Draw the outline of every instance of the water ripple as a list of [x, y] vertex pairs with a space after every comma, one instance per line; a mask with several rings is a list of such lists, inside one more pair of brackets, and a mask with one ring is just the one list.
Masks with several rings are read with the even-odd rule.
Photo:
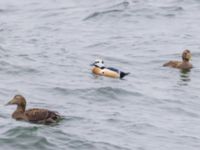
[[116, 10], [110, 10], [99, 12], [95, 12], [89, 15], [82, 20], [84, 21], [89, 20], [95, 18], [105, 15], [110, 14], [116, 13], [123, 12], [123, 10], [119, 10], [115, 9]]

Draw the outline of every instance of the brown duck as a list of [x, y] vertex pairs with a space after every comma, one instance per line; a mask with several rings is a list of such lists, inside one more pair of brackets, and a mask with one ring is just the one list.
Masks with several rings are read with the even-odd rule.
[[183, 51], [182, 56], [182, 61], [170, 61], [164, 64], [163, 66], [165, 67], [166, 66], [174, 68], [183, 69], [191, 69], [193, 67], [191, 63], [189, 62], [191, 58], [191, 52], [190, 51], [186, 49], [186, 50]]
[[57, 112], [51, 111], [46, 109], [42, 109], [36, 108], [26, 110], [26, 101], [24, 97], [20, 95], [15, 95], [13, 99], [6, 104], [9, 105], [17, 105], [17, 109], [15, 111], [12, 115], [12, 119], [13, 118], [17, 120], [21, 120], [30, 122], [34, 123], [47, 124], [55, 123], [61, 118]]

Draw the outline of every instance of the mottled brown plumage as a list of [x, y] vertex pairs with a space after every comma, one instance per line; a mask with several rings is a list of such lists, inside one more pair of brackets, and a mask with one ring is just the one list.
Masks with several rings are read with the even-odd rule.
[[182, 61], [170, 61], [164, 64], [163, 66], [165, 67], [165, 66], [181, 69], [191, 69], [193, 67], [191, 63], [189, 62], [191, 58], [191, 55], [190, 51], [186, 49], [186, 50], [183, 51], [182, 56]]
[[56, 112], [45, 109], [34, 108], [32, 109], [26, 110], [26, 101], [24, 97], [20, 95], [16, 95], [11, 101], [6, 104], [9, 105], [17, 105], [17, 109], [15, 111], [12, 115], [12, 119], [13, 118], [17, 120], [22, 120], [35, 123], [47, 124], [56, 123], [60, 118], [59, 114]]

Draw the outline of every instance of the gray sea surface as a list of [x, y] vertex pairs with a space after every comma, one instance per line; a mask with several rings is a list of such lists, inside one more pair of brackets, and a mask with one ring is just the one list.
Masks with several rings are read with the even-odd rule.
[[[200, 67], [200, 0], [71, 0], [0, 0], [0, 150], [116, 150], [199, 150], [200, 146]], [[48, 126], [12, 120], [11, 115], [17, 106], [4, 106], [15, 94], [23, 94], [27, 100], [27, 108], [46, 108], [57, 111], [65, 118], [56, 125]], [[91, 72], [91, 63], [98, 58], [102, 58], [107, 66], [113, 66], [131, 74], [122, 80], [94, 76]], [[189, 72], [183, 72], [177, 69], [165, 68], [161, 65], [169, 60], [180, 60], [182, 51], [187, 48], [192, 51], [192, 63], [195, 67]]]

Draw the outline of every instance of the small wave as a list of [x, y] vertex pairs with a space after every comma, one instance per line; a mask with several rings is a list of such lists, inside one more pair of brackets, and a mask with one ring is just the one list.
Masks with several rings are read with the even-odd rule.
[[87, 21], [87, 20], [101, 16], [106, 14], [110, 14], [122, 12], [124, 10], [119, 10], [115, 9], [117, 10], [110, 10], [99, 12], [95, 12], [91, 14], [85, 18], [84, 17], [83, 21]]
[[3, 14], [8, 13], [12, 13], [17, 11], [19, 10], [15, 8], [11, 6], [7, 8], [2, 8], [4, 9], [0, 8], [0, 15]]
[[95, 96], [97, 94], [110, 96], [115, 97], [118, 95], [125, 95], [123, 96], [128, 95], [135, 95], [139, 96], [141, 95], [140, 93], [136, 93], [126, 90], [125, 90], [121, 88], [104, 87], [102, 87], [100, 88], [92, 89], [91, 92], [94, 92]]
[[8, 146], [10, 149], [10, 146], [15, 147], [15, 149], [19, 150], [26, 149], [34, 149], [32, 150], [41, 149], [46, 149], [50, 150], [54, 148], [51, 147], [58, 147], [53, 144], [47, 141], [46, 137], [36, 136], [26, 136], [22, 135], [21, 137], [7, 138], [0, 138], [0, 143], [1, 147], [7, 148], [6, 147]]
[[[65, 7], [51, 8], [46, 8], [42, 7], [44, 8], [40, 8], [29, 10], [35, 12], [37, 11], [38, 12], [46, 12], [44, 13], [49, 12], [56, 12], [70, 9], [74, 9], [76, 7], [72, 7], [68, 6], [70, 7]], [[31, 3], [31, 5], [32, 5], [32, 4]]]
[[39, 70], [38, 70], [34, 68], [25, 67], [21, 67], [17, 66], [17, 67], [12, 68], [14, 69], [9, 69], [5, 70], [7, 74], [26, 74], [29, 73], [27, 74], [39, 73]]
[[20, 126], [10, 129], [3, 134], [6, 136], [13, 137], [17, 137], [22, 135], [23, 134], [32, 134], [32, 133], [37, 131], [38, 129], [38, 127], [37, 126], [29, 127], [23, 127]]
[[175, 11], [175, 12], [179, 11], [183, 11], [184, 10], [183, 7], [179, 6], [169, 6], [167, 7], [159, 7], [162, 9], [169, 11]]
[[177, 15], [170, 13], [172, 14], [158, 14], [156, 15], [160, 15], [168, 17], [175, 17]]
[[39, 70], [35, 68], [31, 68], [30, 66], [21, 66], [12, 64], [2, 60], [1, 62], [0, 60], [0, 67], [1, 65], [0, 70], [1, 71], [8, 74], [28, 74], [26, 73], [30, 74], [37, 73], [41, 72]]
[[109, 149], [118, 150], [131, 150], [129, 148], [122, 146], [116, 145], [108, 142], [104, 142], [98, 141], [100, 142], [93, 142], [94, 145], [97, 145], [95, 146], [101, 149], [104, 149], [105, 147]]
[[18, 126], [19, 127], [15, 127], [11, 129], [10, 129], [3, 134], [4, 136], [2, 139], [0, 136], [0, 143], [3, 147], [7, 145], [7, 144], [11, 145], [17, 149], [50, 149], [53, 147], [57, 147], [52, 143], [51, 143], [45, 135], [41, 136], [39, 130], [40, 130], [42, 126], [41, 127], [39, 126], [26, 127]]
[[103, 11], [95, 12], [89, 15], [82, 20], [84, 21], [94, 18], [101, 16], [103, 16], [109, 14], [113, 14], [123, 12], [130, 4], [129, 2], [125, 1], [120, 3], [119, 3], [112, 6], [108, 7]]
[[169, 17], [175, 17], [177, 13], [178, 13], [184, 10], [183, 7], [179, 6], [170, 6], [166, 7], [160, 7], [160, 10], [156, 13], [154, 14], [158, 16]]
[[133, 124], [132, 127], [132, 128], [139, 129], [149, 128], [153, 129], [157, 129], [157, 127], [149, 123], [135, 123], [137, 124]]
[[78, 149], [82, 149], [87, 150], [92, 149], [90, 150], [95, 149], [104, 149], [119, 150], [131, 150], [128, 148], [117, 145], [107, 142], [101, 141], [96, 141], [84, 140], [80, 140], [76, 139], [78, 140], [71, 140], [68, 144], [69, 148]]
[[168, 107], [164, 107], [162, 108], [172, 113], [178, 114], [182, 115], [181, 114], [185, 116], [197, 118], [199, 118], [199, 115], [195, 113], [188, 110], [183, 109], [185, 108], [175, 107], [176, 108]]
[[69, 121], [74, 121], [79, 120], [77, 121], [84, 120], [86, 119], [84, 117], [76, 116], [67, 116], [62, 120]]
[[111, 6], [111, 8], [116, 7], [114, 8], [119, 7], [126, 8], [131, 4], [127, 1], [125, 1], [118, 4], [114, 4], [116, 5]]
[[109, 45], [109, 43], [107, 42], [100, 42], [86, 46], [86, 48], [89, 48], [100, 47]]
[[94, 88], [77, 89], [69, 89], [61, 87], [56, 87], [52, 89], [49, 89], [52, 93], [53, 91], [57, 93], [67, 94], [71, 94], [73, 95], [79, 93], [81, 95], [103, 95], [108, 96], [115, 97], [119, 95], [124, 95], [122, 96], [130, 95], [141, 96], [141, 93], [129, 91], [121, 88], [106, 87]]
[[11, 64], [7, 62], [2, 60], [1, 62], [0, 60], [0, 65], [3, 66], [9, 65]]
[[[5, 55], [5, 52], [9, 51], [5, 49], [0, 45], [0, 51], [2, 54], [0, 55]], [[0, 29], [0, 32], [4, 30], [2, 29]]]
[[178, 137], [192, 141], [190, 140], [195, 141], [198, 143], [198, 142], [200, 139], [198, 137], [186, 135], [179, 135]]
[[174, 17], [178, 14], [184, 11], [184, 8], [180, 6], [169, 6], [155, 7], [157, 6], [146, 7], [146, 5], [145, 5], [143, 6], [133, 7], [135, 8], [131, 10], [132, 14], [136, 15], [137, 16], [143, 16], [150, 19], [154, 19], [158, 17], [158, 16], [165, 17], [169, 17], [167, 18]]
[[126, 126], [127, 130], [132, 133], [138, 135], [146, 136], [145, 135], [147, 134], [147, 130], [149, 133], [150, 131], [153, 132], [159, 132], [157, 131], [162, 130], [161, 128], [153, 124], [147, 122], [145, 123], [137, 123], [129, 125]]
[[178, 100], [165, 99], [162, 100], [166, 103], [179, 104], [184, 104], [182, 101]]
[[59, 12], [53, 12], [55, 13], [51, 12], [53, 13], [47, 13], [41, 16], [41, 17], [46, 19], [47, 18], [55, 17], [61, 15], [63, 13]]

